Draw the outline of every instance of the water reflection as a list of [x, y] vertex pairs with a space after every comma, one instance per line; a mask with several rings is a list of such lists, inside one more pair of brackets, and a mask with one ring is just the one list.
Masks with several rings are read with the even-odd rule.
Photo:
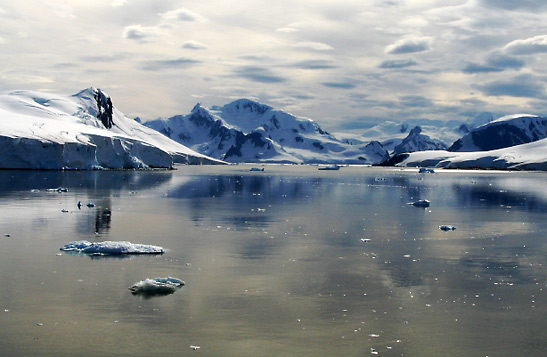
[[[525, 186], [544, 181], [542, 177], [508, 176], [499, 174], [445, 173], [426, 176], [411, 172], [347, 167], [333, 174], [306, 167], [272, 168], [259, 175], [249, 175], [231, 168], [185, 168], [173, 173], [154, 173], [140, 177], [84, 179], [81, 184], [66, 178], [39, 187], [69, 186], [69, 193], [51, 196], [54, 203], [71, 204], [74, 211], [62, 216], [57, 206], [42, 217], [25, 205], [19, 214], [45, 226], [38, 239], [26, 237], [0, 241], [1, 282], [7, 285], [15, 272], [32, 286], [44, 286], [37, 293], [41, 306], [28, 317], [14, 296], [23, 296], [21, 306], [35, 306], [26, 287], [12, 283], [10, 291], [0, 292], [0, 301], [14, 314], [0, 316], [24, 332], [30, 328], [25, 322], [38, 317], [53, 326], [77, 319], [79, 324], [35, 344], [51, 355], [58, 338], [73, 338], [99, 326], [83, 350], [105, 355], [122, 347], [126, 354], [145, 355], [159, 349], [144, 347], [143, 341], [157, 341], [163, 353], [181, 354], [180, 346], [199, 345], [207, 355], [364, 355], [374, 350], [386, 355], [471, 355], [536, 354], [541, 349], [547, 300], [545, 292], [547, 243], [545, 239], [547, 194]], [[96, 257], [55, 256], [48, 239], [58, 241], [74, 236], [73, 226], [66, 230], [56, 220], [65, 219], [77, 222], [77, 237], [134, 241], [167, 247], [166, 255], [128, 259]], [[182, 277], [187, 283], [183, 291], [160, 299], [134, 298], [127, 289], [132, 282], [154, 275]], [[3, 328], [0, 339], [14, 349], [24, 344]], [[84, 192], [96, 207], [78, 210], [73, 205]], [[35, 180], [22, 188], [36, 205], [44, 195], [30, 195], [29, 187], [38, 187]], [[430, 199], [431, 207], [417, 208], [406, 204], [417, 199]], [[443, 224], [457, 225], [458, 230], [443, 232], [438, 228]], [[0, 195], [15, 195], [10, 189]]]

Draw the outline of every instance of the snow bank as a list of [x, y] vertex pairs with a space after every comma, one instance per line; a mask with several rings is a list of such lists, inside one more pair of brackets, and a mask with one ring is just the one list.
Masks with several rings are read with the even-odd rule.
[[95, 243], [87, 241], [75, 241], [67, 244], [59, 249], [63, 251], [83, 254], [102, 255], [138, 254], [163, 254], [164, 251], [162, 247], [150, 245], [136, 244], [126, 241], [107, 241]]
[[153, 279], [147, 279], [138, 282], [129, 288], [133, 294], [158, 295], [165, 295], [173, 293], [178, 289], [185, 285], [184, 281], [175, 278], [169, 277], [157, 277]]

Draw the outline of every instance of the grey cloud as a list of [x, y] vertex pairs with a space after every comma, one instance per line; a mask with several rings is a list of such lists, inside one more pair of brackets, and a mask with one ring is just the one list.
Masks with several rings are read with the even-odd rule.
[[387, 60], [383, 62], [379, 65], [379, 68], [388, 69], [396, 69], [405, 68], [418, 65], [419, 64], [415, 61], [411, 59], [406, 59], [408, 60]]
[[178, 58], [180, 59], [164, 60], [156, 60], [146, 61], [142, 63], [141, 68], [148, 71], [159, 71], [172, 69], [185, 68], [201, 63], [201, 61], [185, 58]]
[[320, 83], [324, 86], [332, 88], [345, 89], [352, 89], [356, 87], [357, 85], [352, 83], [342, 82], [323, 82], [325, 83]]
[[268, 83], [278, 83], [285, 82], [286, 78], [279, 76], [275, 74], [269, 69], [264, 67], [254, 66], [244, 66], [239, 68], [234, 71], [235, 75], [239, 77], [244, 78], [253, 82]]
[[200, 43], [196, 41], [185, 41], [187, 42], [183, 43], [182, 48], [193, 50], [203, 50], [208, 49], [208, 46], [204, 44]]
[[304, 60], [306, 61], [301, 61], [293, 64], [289, 66], [292, 67], [302, 69], [318, 70], [323, 69], [333, 69], [338, 67], [331, 62], [332, 61], [322, 60]]
[[398, 103], [401, 105], [405, 107], [415, 107], [413, 108], [422, 107], [430, 107], [434, 106], [434, 103], [429, 99], [425, 97], [421, 96], [418, 96], [410, 95], [408, 96], [403, 96], [399, 97], [400, 102]]
[[506, 53], [517, 55], [526, 55], [540, 53], [547, 53], [547, 35], [542, 35], [522, 40], [517, 40], [510, 43], [505, 46], [504, 49]]
[[499, 8], [507, 10], [517, 10], [538, 11], [542, 10], [547, 9], [547, 3], [543, 0], [482, 0], [480, 1], [485, 7], [490, 7]]
[[431, 47], [433, 40], [431, 37], [408, 37], [397, 41], [394, 43], [386, 47], [386, 53], [391, 54], [405, 54], [412, 53], [423, 52], [431, 50]]
[[470, 63], [464, 67], [462, 71], [465, 73], [470, 74], [483, 73], [496, 72], [500, 72], [504, 70], [504, 69], [496, 67], [474, 63]]
[[484, 64], [470, 63], [462, 70], [464, 73], [471, 74], [479, 73], [500, 72], [504, 71], [508, 69], [513, 69], [518, 70], [525, 66], [525, 62], [517, 58], [497, 53], [489, 55]]
[[545, 93], [545, 87], [534, 77], [530, 75], [520, 75], [507, 80], [494, 81], [487, 83], [474, 85], [473, 87], [479, 90], [486, 95], [491, 96], [509, 96], [514, 97], [537, 98], [543, 98]]

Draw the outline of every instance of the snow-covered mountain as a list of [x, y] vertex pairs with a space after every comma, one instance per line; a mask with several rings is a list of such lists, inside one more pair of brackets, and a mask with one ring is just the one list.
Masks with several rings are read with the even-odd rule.
[[463, 152], [482, 151], [499, 149], [531, 142], [547, 138], [547, 118], [533, 115], [523, 114], [517, 114], [503, 117], [478, 127], [472, 130], [454, 143], [448, 151]]
[[[401, 122], [389, 120], [363, 130], [359, 135], [360, 140], [375, 140], [380, 141], [386, 150], [393, 154], [396, 146], [400, 145], [410, 134], [409, 130], [418, 126], [421, 128], [420, 137], [414, 138], [415, 144], [423, 140], [423, 144], [415, 146], [413, 151], [421, 151], [420, 147], [427, 149], [446, 149], [463, 136], [475, 128], [501, 117], [501, 115], [488, 112], [483, 112], [478, 114], [470, 120], [466, 121], [451, 120], [447, 121], [428, 119], [412, 119]], [[354, 136], [343, 133], [336, 133], [336, 135], [345, 137]], [[398, 153], [402, 148], [397, 150]]]
[[439, 140], [432, 139], [427, 135], [421, 134], [422, 130], [420, 126], [417, 126], [412, 129], [407, 137], [403, 139], [401, 143], [394, 147], [393, 154], [397, 154], [406, 152], [410, 152], [430, 150], [447, 150], [447, 145]]
[[461, 169], [503, 169], [526, 170], [547, 170], [547, 138], [537, 141], [496, 150], [469, 152], [431, 151], [427, 151], [399, 154], [394, 156], [381, 165], [390, 166], [454, 168]]
[[192, 150], [125, 116], [114, 107], [109, 96], [97, 89], [89, 88], [71, 96], [64, 96], [32, 91], [13, 91], [0, 94], [0, 168], [49, 169], [71, 169], [172, 167], [173, 162], [190, 164], [199, 163], [220, 163], [220, 162]]
[[388, 154], [379, 142], [352, 142], [339, 139], [325, 131], [315, 122], [306, 118], [302, 118], [247, 99], [240, 99], [226, 105], [209, 109], [196, 105], [190, 114], [177, 116], [149, 121], [143, 124], [189, 147], [208, 156], [231, 162], [274, 162], [297, 163], [351, 163], [372, 164], [387, 160]]

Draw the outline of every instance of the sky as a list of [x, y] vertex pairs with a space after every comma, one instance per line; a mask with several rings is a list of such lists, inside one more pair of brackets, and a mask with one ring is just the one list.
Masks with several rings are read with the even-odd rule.
[[547, 114], [547, 2], [543, 0], [258, 0], [63, 0], [22, 1], [0, 0], [0, 91], [27, 89], [72, 94], [89, 87], [100, 88], [111, 96], [115, 107], [130, 117], [140, 116], [144, 120], [189, 113], [198, 101], [204, 106], [223, 105], [240, 98], [248, 98], [317, 122], [328, 131], [356, 131], [386, 120], [400, 122], [411, 119], [466, 120], [481, 112]]

